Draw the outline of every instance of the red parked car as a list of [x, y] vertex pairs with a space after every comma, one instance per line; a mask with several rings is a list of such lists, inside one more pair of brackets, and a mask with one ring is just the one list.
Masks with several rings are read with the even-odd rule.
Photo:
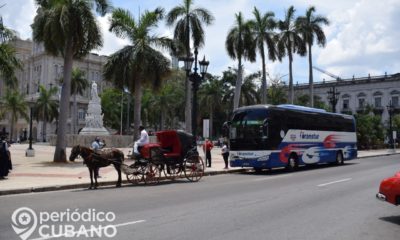
[[395, 205], [400, 205], [400, 172], [398, 172], [392, 177], [383, 180], [380, 185], [379, 191], [380, 192], [376, 194], [376, 197], [380, 200], [388, 202]]

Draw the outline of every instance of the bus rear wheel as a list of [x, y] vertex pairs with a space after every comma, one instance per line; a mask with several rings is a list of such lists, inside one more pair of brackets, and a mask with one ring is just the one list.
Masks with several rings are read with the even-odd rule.
[[295, 171], [298, 167], [298, 163], [297, 158], [295, 154], [291, 154], [288, 159], [288, 163], [286, 167], [287, 170], [290, 171]]
[[340, 152], [337, 152], [336, 157], [336, 165], [343, 165], [344, 163], [343, 155], [342, 152], [338, 151]]

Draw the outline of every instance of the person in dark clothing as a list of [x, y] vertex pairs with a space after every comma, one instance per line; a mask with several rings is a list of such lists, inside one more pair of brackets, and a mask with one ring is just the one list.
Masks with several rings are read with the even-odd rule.
[[12, 166], [10, 153], [8, 147], [9, 147], [7, 141], [5, 140], [7, 136], [3, 135], [0, 138], [0, 179], [5, 179], [6, 175], [7, 177], [9, 173], [9, 170], [12, 170]]

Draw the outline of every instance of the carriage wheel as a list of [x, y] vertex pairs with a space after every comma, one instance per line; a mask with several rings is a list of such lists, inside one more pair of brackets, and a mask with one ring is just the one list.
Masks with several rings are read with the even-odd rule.
[[129, 182], [133, 184], [138, 184], [142, 179], [142, 175], [134, 174], [128, 174], [126, 175], [128, 182]]
[[161, 173], [160, 166], [150, 163], [147, 166], [146, 172], [144, 178], [146, 184], [153, 185], [158, 184], [160, 180]]
[[184, 170], [185, 176], [189, 181], [196, 182], [200, 180], [204, 174], [204, 163], [201, 157], [199, 156], [192, 156], [188, 158], [187, 158], [184, 163]]
[[134, 166], [135, 172], [131, 174], [126, 174], [126, 175], [128, 182], [132, 183], [133, 184], [137, 184], [144, 180], [144, 175], [146, 171], [146, 166], [136, 166], [135, 168]]
[[175, 179], [180, 177], [182, 173], [181, 168], [182, 167], [178, 164], [175, 164], [171, 165], [165, 165], [163, 170], [165, 177], [171, 180], [175, 180]]

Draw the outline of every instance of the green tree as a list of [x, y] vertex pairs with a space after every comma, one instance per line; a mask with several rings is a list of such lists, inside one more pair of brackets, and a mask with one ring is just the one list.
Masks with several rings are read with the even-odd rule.
[[286, 88], [279, 78], [272, 78], [271, 81], [271, 86], [268, 90], [268, 97], [270, 104], [276, 105], [280, 104], [287, 103], [286, 92], [285, 88]]
[[[115, 129], [120, 129], [121, 119], [121, 102], [120, 100], [122, 96], [122, 92], [120, 89], [112, 88], [105, 88], [100, 95], [101, 101], [102, 111], [104, 115], [103, 121], [105, 126]], [[126, 106], [124, 104], [123, 109], [126, 109]]]
[[84, 92], [89, 86], [89, 82], [86, 78], [84, 72], [79, 69], [80, 68], [76, 68], [72, 70], [71, 87], [71, 94], [73, 97], [73, 103], [72, 126], [72, 130], [74, 134], [77, 134], [78, 130], [77, 128], [78, 124], [78, 120], [77, 115], [78, 111], [77, 104], [77, 96], [78, 94], [82, 96]]
[[9, 122], [10, 120], [10, 139], [15, 141], [14, 136], [14, 128], [15, 124], [20, 117], [23, 117], [27, 122], [29, 118], [29, 117], [27, 113], [28, 104], [25, 100], [23, 95], [18, 92], [17, 90], [9, 89], [8, 89], [3, 97], [0, 102], [0, 108], [10, 117]]
[[4, 26], [0, 16], [0, 75], [4, 80], [5, 85], [10, 88], [15, 88], [17, 85], [17, 79], [15, 75], [15, 70], [22, 68], [22, 64], [20, 60], [16, 58], [15, 51], [14, 47], [11, 45], [11, 41], [15, 39], [15, 32], [12, 31]]
[[130, 39], [131, 44], [124, 47], [110, 56], [104, 68], [104, 74], [105, 78], [111, 80], [118, 86], [123, 87], [126, 83], [131, 91], [134, 92], [134, 137], [138, 137], [141, 120], [142, 86], [144, 84], [150, 85], [155, 89], [160, 87], [161, 81], [170, 75], [171, 71], [169, 68], [169, 60], [159, 51], [153, 47], [162, 47], [165, 49], [172, 49], [172, 40], [152, 34], [151, 30], [156, 27], [158, 22], [162, 19], [163, 13], [163, 9], [157, 8], [156, 10], [144, 12], [140, 17], [139, 22], [135, 20], [128, 11], [121, 9], [116, 9], [113, 13], [111, 19], [110, 31], [115, 33], [119, 37]]
[[235, 90], [233, 105], [234, 110], [238, 108], [239, 106], [240, 97], [243, 78], [243, 72], [242, 59], [249, 60], [250, 62], [254, 62], [256, 57], [255, 44], [254, 40], [252, 36], [249, 22], [244, 21], [241, 11], [237, 14], [235, 14], [235, 25], [229, 31], [225, 42], [225, 46], [229, 56], [234, 60], [238, 58], [238, 71], [236, 83]]
[[289, 65], [289, 88], [288, 95], [289, 103], [293, 104], [294, 100], [293, 72], [292, 70], [293, 56], [294, 53], [297, 53], [303, 56], [306, 52], [306, 48], [304, 42], [300, 36], [299, 32], [297, 28], [294, 19], [295, 8], [292, 5], [285, 14], [284, 20], [279, 20], [278, 24], [280, 32], [277, 37], [277, 46], [278, 52], [281, 57], [288, 55]]
[[199, 92], [200, 106], [204, 107], [202, 112], [203, 116], [208, 114], [209, 120], [209, 124], [210, 134], [209, 132], [210, 137], [215, 136], [214, 131], [214, 116], [216, 111], [221, 110], [223, 103], [222, 98], [224, 94], [224, 82], [216, 77], [210, 76], [206, 82], [201, 85]]
[[52, 86], [47, 90], [43, 85], [39, 85], [39, 96], [35, 105], [34, 110], [34, 114], [37, 120], [41, 120], [43, 122], [42, 129], [43, 132], [42, 137], [43, 137], [41, 141], [46, 142], [47, 130], [47, 123], [52, 121], [57, 118], [59, 113], [58, 112], [59, 105], [56, 96], [58, 92], [58, 88], [56, 86]]
[[384, 130], [383, 125], [379, 116], [375, 116], [368, 114], [356, 114], [355, 116], [357, 128], [357, 143], [359, 149], [367, 149], [376, 148], [382, 146], [384, 141]]
[[[298, 97], [297, 98], [295, 102], [297, 105], [306, 106], [310, 106], [310, 95], [306, 94], [305, 94]], [[315, 105], [314, 107], [327, 110], [328, 111], [330, 111], [328, 106], [322, 101], [320, 96], [316, 95], [314, 95], [314, 101]]]
[[102, 42], [101, 31], [98, 25], [92, 9], [94, 9], [103, 16], [110, 8], [107, 0], [35, 0], [38, 7], [37, 12], [32, 25], [33, 33], [33, 39], [38, 42], [43, 43], [46, 51], [51, 54], [56, 56], [61, 55], [64, 59], [64, 67], [63, 76], [64, 82], [62, 87], [60, 103], [60, 114], [58, 124], [57, 141], [54, 156], [54, 162], [66, 162], [66, 142], [67, 122], [69, 111], [71, 88], [72, 66], [74, 58], [80, 58], [86, 55], [92, 50], [102, 46]]
[[275, 39], [276, 33], [273, 31], [276, 27], [276, 22], [273, 17], [275, 16], [273, 12], [268, 12], [262, 15], [256, 7], [254, 7], [253, 14], [255, 19], [250, 21], [252, 33], [258, 49], [262, 62], [262, 74], [261, 97], [261, 103], [266, 105], [267, 101], [267, 88], [266, 69], [266, 65], [265, 46], [268, 52], [268, 56], [270, 60], [275, 61], [277, 58]]
[[[181, 5], [177, 6], [170, 10], [166, 17], [167, 25], [171, 26], [175, 24], [174, 33], [174, 37], [180, 44], [184, 46], [185, 53], [187, 57], [190, 57], [190, 40], [192, 39], [194, 49], [201, 48], [204, 44], [205, 32], [204, 34], [203, 24], [207, 25], [211, 25], [214, 20], [214, 18], [210, 12], [207, 9], [199, 7], [194, 7], [194, 0], [183, 0], [183, 2]], [[191, 91], [190, 87], [191, 85], [189, 80], [187, 77], [185, 84], [186, 99], [185, 106], [185, 119], [186, 131], [191, 132]]]
[[326, 43], [326, 37], [322, 29], [322, 25], [329, 25], [329, 21], [326, 17], [313, 14], [316, 10], [314, 6], [310, 6], [306, 11], [305, 16], [301, 16], [297, 18], [296, 23], [298, 29], [302, 36], [303, 40], [307, 46], [308, 53], [309, 69], [309, 93], [311, 101], [310, 104], [311, 107], [314, 107], [314, 93], [312, 61], [312, 45], [316, 42], [319, 46], [324, 47]]

